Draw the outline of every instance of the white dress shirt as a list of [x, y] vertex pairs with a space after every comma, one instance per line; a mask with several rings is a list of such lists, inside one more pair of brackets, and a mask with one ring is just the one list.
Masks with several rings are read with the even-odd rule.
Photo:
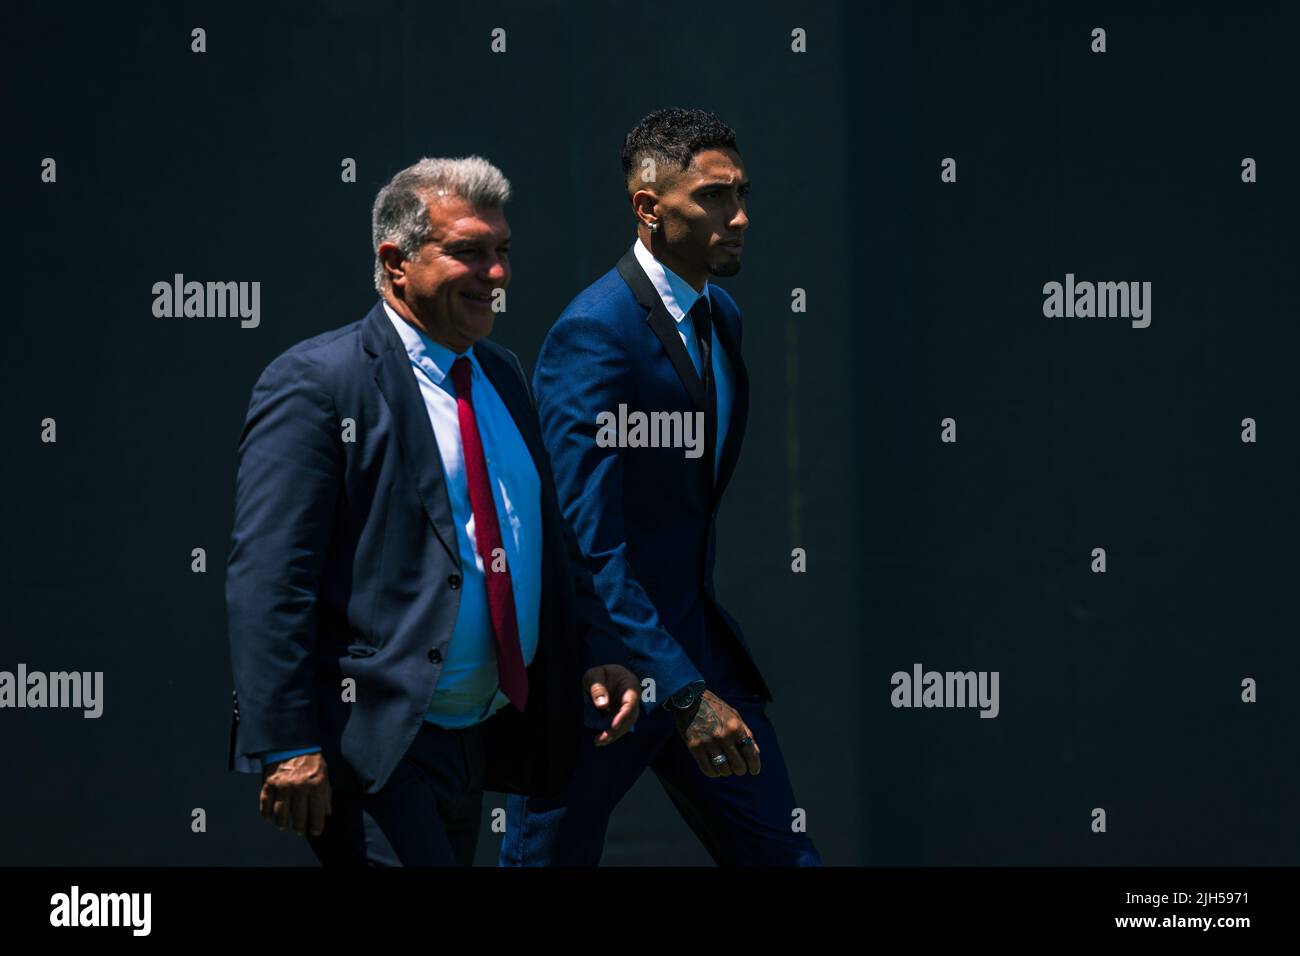
[[[510, 702], [500, 689], [483, 560], [479, 555], [464, 463], [456, 395], [450, 369], [458, 355], [406, 322], [384, 301], [383, 307], [405, 344], [437, 442], [457, 537], [462, 573], [459, 609], [451, 641], [447, 648], [438, 682], [425, 719], [441, 726], [466, 727], [482, 721]], [[514, 591], [519, 637], [525, 667], [532, 662], [537, 648], [542, 574], [542, 526], [539, 478], [530, 453], [510, 413], [480, 367], [471, 347], [466, 354], [471, 362], [471, 399], [482, 443], [508, 569]], [[438, 467], [439, 462], [426, 462], [420, 467]]]
[[716, 330], [718, 311], [709, 294], [710, 287], [707, 279], [701, 292], [696, 292], [687, 282], [657, 260], [638, 238], [634, 243], [635, 255], [677, 326], [677, 330], [698, 374], [703, 366], [694, 324], [688, 313], [699, 297], [707, 297], [713, 314], [711, 352], [711, 363], [715, 385], [717, 408], [717, 431], [714, 468], [715, 478], [718, 472], [734, 399], [734, 377], [730, 361], [719, 342]]

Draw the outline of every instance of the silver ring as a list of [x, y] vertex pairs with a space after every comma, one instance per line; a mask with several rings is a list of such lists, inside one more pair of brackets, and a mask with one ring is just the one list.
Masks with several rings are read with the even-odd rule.
[[711, 758], [711, 763], [718, 766], [728, 762], [728, 758], [724, 755], [720, 754]]

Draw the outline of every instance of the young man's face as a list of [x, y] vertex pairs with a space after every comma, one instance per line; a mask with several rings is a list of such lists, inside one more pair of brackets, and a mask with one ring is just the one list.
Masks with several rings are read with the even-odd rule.
[[428, 202], [431, 237], [412, 260], [402, 260], [402, 275], [393, 277], [394, 292], [401, 297], [433, 338], [457, 352], [464, 352], [475, 342], [491, 333], [495, 316], [492, 297], [493, 289], [507, 287], [511, 276], [508, 254], [510, 231], [501, 209], [475, 207], [460, 197], [430, 198]]
[[652, 241], [657, 256], [682, 277], [711, 275], [724, 277], [736, 274], [740, 269], [744, 231], [749, 225], [746, 206], [749, 183], [741, 158], [734, 149], [724, 147], [700, 150], [686, 169], [676, 174], [661, 192], [657, 192], [654, 207], [660, 225]]

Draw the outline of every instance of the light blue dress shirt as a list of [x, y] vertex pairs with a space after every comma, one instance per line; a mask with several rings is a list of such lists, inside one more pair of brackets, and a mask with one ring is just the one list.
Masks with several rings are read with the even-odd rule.
[[[405, 344], [437, 442], [457, 536], [462, 578], [459, 609], [451, 641], [445, 651], [441, 673], [425, 719], [442, 727], [462, 728], [482, 722], [510, 701], [499, 689], [495, 647], [482, 557], [478, 554], [461, 442], [456, 394], [449, 370], [458, 355], [406, 322], [384, 301], [384, 309]], [[506, 406], [481, 369], [471, 347], [467, 354], [471, 362], [472, 402], [486, 460], [507, 565], [512, 579], [521, 648], [525, 665], [531, 664], [537, 649], [542, 575], [542, 527], [539, 477], [527, 447]], [[264, 753], [264, 763], [320, 749], [314, 747]]]
[[716, 330], [718, 312], [709, 294], [710, 285], [707, 280], [700, 292], [696, 292], [691, 285], [656, 259], [638, 238], [634, 243], [634, 253], [669, 313], [676, 322], [678, 332], [698, 374], [702, 368], [702, 360], [694, 324], [688, 313], [699, 297], [708, 298], [713, 315], [711, 343], [711, 363], [715, 385], [717, 408], [717, 430], [714, 468], [715, 478], [718, 473], [734, 400], [734, 376], [729, 358], [719, 343]]

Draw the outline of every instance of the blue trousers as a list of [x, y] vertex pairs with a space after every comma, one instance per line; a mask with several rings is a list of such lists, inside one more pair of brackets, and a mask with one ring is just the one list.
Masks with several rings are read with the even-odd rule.
[[506, 828], [498, 860], [501, 866], [594, 866], [600, 862], [610, 813], [646, 769], [652, 768], [676, 808], [718, 865], [822, 865], [819, 855], [808, 835], [795, 829], [797, 804], [775, 733], [760, 696], [719, 693], [720, 697], [737, 711], [751, 731], [760, 750], [761, 772], [757, 775], [705, 778], [676, 731], [673, 714], [661, 707], [639, 720], [633, 731], [612, 744], [598, 749], [592, 743], [595, 732], [585, 741], [578, 768], [564, 795], [550, 799], [509, 795]]

